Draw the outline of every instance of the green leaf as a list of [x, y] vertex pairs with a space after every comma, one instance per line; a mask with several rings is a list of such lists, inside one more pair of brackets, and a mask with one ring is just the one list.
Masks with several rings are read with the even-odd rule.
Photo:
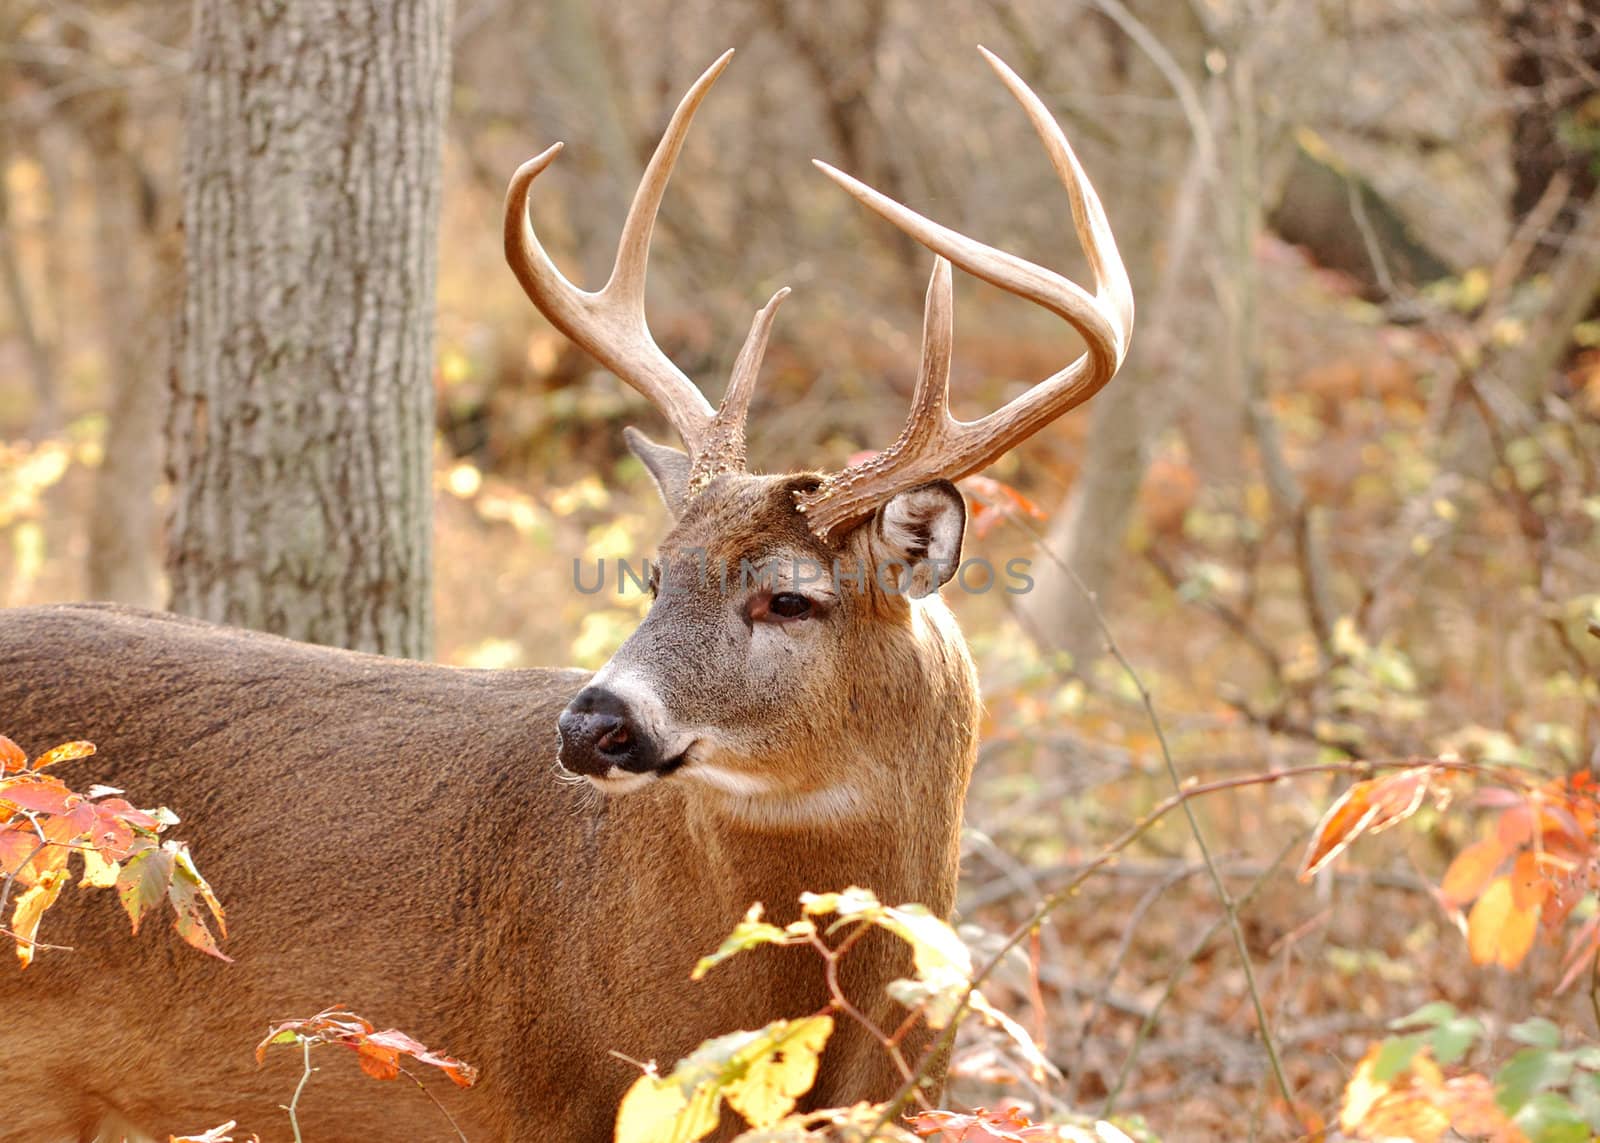
[[1570, 1087], [1571, 1096], [1576, 1107], [1590, 1127], [1600, 1133], [1600, 1077], [1590, 1073], [1580, 1073], [1574, 1077]]
[[1535, 1048], [1553, 1050], [1560, 1045], [1560, 1029], [1551, 1021], [1542, 1017], [1534, 1017], [1510, 1027], [1507, 1033], [1511, 1039]]
[[151, 848], [134, 854], [124, 861], [117, 879], [117, 890], [119, 898], [132, 923], [132, 931], [137, 934], [142, 918], [165, 894], [172, 875], [173, 856], [169, 850]]
[[1389, 1029], [1398, 1031], [1419, 1026], [1436, 1027], [1457, 1017], [1457, 1011], [1453, 1005], [1445, 1001], [1435, 1001], [1424, 1005], [1406, 1016], [1390, 1021], [1388, 1025]]
[[1386, 1038], [1373, 1065], [1373, 1079], [1379, 1083], [1387, 1085], [1398, 1075], [1409, 1068], [1425, 1040], [1424, 1034], [1417, 1034]]
[[1437, 1025], [1427, 1036], [1427, 1041], [1437, 1062], [1444, 1066], [1458, 1062], [1483, 1035], [1483, 1026], [1478, 1019], [1471, 1017], [1455, 1017]]
[[1590, 1133], [1585, 1120], [1564, 1096], [1555, 1092], [1543, 1092], [1533, 1096], [1514, 1118], [1514, 1122], [1528, 1137], [1532, 1143], [1589, 1143]]
[[1496, 1102], [1507, 1115], [1514, 1115], [1541, 1089], [1562, 1083], [1571, 1072], [1571, 1060], [1561, 1055], [1537, 1048], [1524, 1048], [1516, 1053], [1495, 1075]]

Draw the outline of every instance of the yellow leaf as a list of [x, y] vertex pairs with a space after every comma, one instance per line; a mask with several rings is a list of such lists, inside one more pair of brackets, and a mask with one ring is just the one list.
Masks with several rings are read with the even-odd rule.
[[107, 858], [98, 850], [91, 848], [86, 848], [81, 851], [83, 860], [83, 870], [79, 883], [80, 887], [114, 887], [121, 869], [118, 863]]
[[1382, 1044], [1373, 1044], [1359, 1063], [1345, 1088], [1339, 1119], [1340, 1128], [1347, 1133], [1354, 1133], [1381, 1097], [1390, 1090], [1390, 1085], [1375, 1079], [1375, 1066]]
[[1503, 968], [1514, 969], [1521, 963], [1531, 948], [1537, 929], [1540, 906], [1518, 907], [1509, 876], [1500, 876], [1493, 881], [1478, 900], [1468, 917], [1468, 943], [1471, 959], [1478, 965], [1497, 964]]
[[720, 1097], [713, 1085], [697, 1085], [690, 1096], [686, 1097], [680, 1084], [648, 1072], [633, 1083], [625, 1094], [619, 1106], [615, 1128], [614, 1143], [693, 1143], [711, 1133], [718, 1126]]
[[10, 928], [18, 941], [17, 954], [22, 968], [26, 968], [31, 964], [34, 954], [34, 943], [42, 915], [55, 901], [68, 878], [66, 869], [59, 869], [42, 875], [36, 884], [22, 893], [17, 899]]
[[790, 1113], [799, 1097], [809, 1091], [816, 1077], [819, 1056], [833, 1029], [833, 1019], [826, 1014], [790, 1021], [779, 1021], [769, 1026], [771, 1034], [739, 1053], [751, 1052], [752, 1057], [744, 1072], [723, 1085], [723, 1096], [756, 1129], [770, 1126]]

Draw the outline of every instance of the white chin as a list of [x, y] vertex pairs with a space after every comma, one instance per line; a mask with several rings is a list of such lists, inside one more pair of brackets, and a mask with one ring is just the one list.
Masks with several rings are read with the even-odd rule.
[[654, 772], [638, 773], [624, 770], [614, 766], [603, 775], [599, 776], [589, 775], [585, 776], [592, 785], [607, 795], [618, 795], [633, 792], [657, 780], [658, 776]]

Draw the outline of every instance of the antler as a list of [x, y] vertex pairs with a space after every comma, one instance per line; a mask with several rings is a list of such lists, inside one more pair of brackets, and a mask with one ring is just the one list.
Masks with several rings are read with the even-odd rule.
[[602, 289], [591, 293], [575, 285], [558, 270], [533, 231], [526, 207], [532, 183], [554, 160], [564, 145], [558, 142], [523, 165], [513, 175], [506, 195], [504, 240], [507, 260], [531, 301], [550, 322], [658, 408], [680, 436], [692, 459], [690, 490], [696, 492], [720, 472], [741, 471], [745, 460], [744, 421], [773, 317], [788, 288], [779, 290], [758, 314], [739, 357], [721, 407], [715, 414], [701, 391], [659, 348], [649, 330], [643, 306], [649, 246], [660, 202], [698, 106], [734, 54], [729, 49], [703, 73], [679, 103], [643, 175], [624, 224], [611, 274]]
[[[1055, 272], [974, 240], [934, 222], [819, 160], [815, 165], [853, 197], [937, 254], [926, 302], [921, 367], [907, 423], [896, 441], [880, 454], [826, 477], [814, 491], [797, 494], [797, 504], [816, 536], [825, 540], [842, 528], [860, 521], [895, 494], [941, 478], [955, 480], [978, 471], [1061, 415], [1088, 400], [1112, 378], [1126, 354], [1134, 312], [1131, 287], [1102, 206], [1058, 124], [1031, 89], [1002, 61], [981, 46], [980, 51], [1028, 114], [1070, 199], [1074, 224], [1096, 282], [1094, 295]], [[948, 388], [952, 330], [950, 264], [1054, 312], [1080, 333], [1087, 344], [1087, 353], [996, 411], [974, 422], [957, 421], [949, 411]]]

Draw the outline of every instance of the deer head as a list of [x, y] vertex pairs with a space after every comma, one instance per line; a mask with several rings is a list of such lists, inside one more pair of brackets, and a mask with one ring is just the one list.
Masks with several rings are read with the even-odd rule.
[[[703, 786], [765, 820], [810, 816], [801, 806], [840, 815], [872, 803], [869, 767], [838, 744], [849, 741], [879, 760], [905, 726], [901, 697], [931, 675], [930, 656], [972, 688], [965, 650], [937, 593], [959, 564], [966, 511], [955, 481], [980, 469], [1098, 391], [1114, 375], [1126, 352], [1134, 314], [1130, 286], [1101, 205], [1058, 125], [1034, 93], [997, 56], [982, 53], [1029, 116], [1063, 185], [1096, 283], [1093, 294], [1052, 271], [942, 227], [822, 162], [817, 167], [852, 196], [937, 254], [927, 294], [920, 370], [906, 426], [889, 448], [840, 472], [772, 476], [747, 473], [744, 424], [773, 320], [788, 289], [779, 290], [756, 315], [718, 409], [657, 346], [645, 321], [644, 293], [648, 248], [658, 207], [695, 111], [732, 56], [730, 50], [702, 74], [675, 111], [631, 204], [610, 278], [598, 292], [582, 291], [556, 269], [530, 224], [526, 203], [532, 184], [561, 151], [557, 143], [516, 171], [506, 198], [505, 243], [508, 261], [532, 301], [551, 322], [659, 408], [684, 443], [681, 452], [628, 430], [628, 444], [649, 470], [675, 520], [652, 585], [657, 597], [648, 618], [560, 716], [561, 765], [616, 794], [674, 775]], [[1075, 362], [974, 423], [954, 420], [947, 403], [952, 331], [951, 264], [1056, 313], [1083, 336], [1088, 348]]]

